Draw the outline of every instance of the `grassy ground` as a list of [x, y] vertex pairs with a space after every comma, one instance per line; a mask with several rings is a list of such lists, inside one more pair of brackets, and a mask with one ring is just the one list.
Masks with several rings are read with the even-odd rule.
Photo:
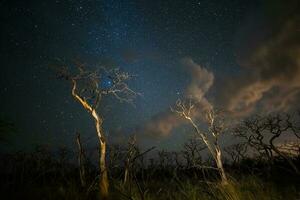
[[[137, 200], [201, 200], [300, 200], [300, 177], [287, 168], [283, 163], [275, 163], [274, 166], [267, 167], [263, 164], [257, 164], [253, 161], [249, 161], [239, 166], [226, 166], [227, 174], [230, 178], [229, 184], [225, 185], [220, 184], [217, 175], [210, 171], [204, 176], [201, 171], [187, 169], [183, 168], [175, 171], [173, 166], [166, 169], [162, 169], [157, 166], [146, 170], [138, 170], [133, 173], [135, 178], [131, 178], [129, 183], [124, 185], [122, 181], [123, 173], [122, 169], [109, 173], [110, 177], [110, 200], [124, 199]], [[56, 160], [44, 153], [29, 156], [24, 154], [1, 157], [0, 170], [0, 200], [24, 199], [53, 200], [64, 199], [69, 200], [99, 199], [97, 180], [96, 170], [90, 166], [90, 170], [87, 177], [88, 184], [85, 188], [81, 188], [78, 168], [75, 164], [71, 164], [61, 159]]]
[[[164, 182], [156, 182], [148, 183], [147, 187], [148, 191], [145, 196], [144, 200], [179, 200], [183, 199], [190, 200], [267, 200], [296, 199], [300, 199], [300, 192], [299, 187], [291, 185], [284, 187], [280, 187], [275, 184], [270, 182], [266, 182], [254, 176], [248, 176], [246, 177], [241, 177], [237, 180], [233, 181], [231, 180], [228, 185], [223, 185], [219, 183], [207, 183], [201, 182], [197, 183], [193, 183], [187, 180], [180, 183], [176, 181]], [[122, 189], [115, 192], [114, 199], [129, 199], [130, 195], [133, 199], [142, 199], [140, 194], [136, 186], [130, 194], [127, 189], [121, 187]], [[120, 193], [127, 194], [125, 195], [120, 195]]]
[[[149, 182], [145, 184], [146, 188], [143, 197], [139, 191], [138, 187], [134, 185], [130, 188], [122, 185], [120, 181], [111, 182], [111, 199], [128, 199], [163, 200], [179, 200], [183, 199], [190, 200], [287, 200], [300, 199], [300, 189], [295, 185], [286, 185], [286, 187], [281, 187], [273, 183], [264, 181], [254, 176], [248, 176], [246, 177], [242, 177], [238, 180], [232, 181], [227, 185], [222, 185], [218, 183], [207, 183], [201, 182], [197, 183], [193, 183], [187, 180], [180, 183], [174, 180], [167, 182]], [[11, 190], [2, 191], [2, 199], [47, 199], [51, 200], [58, 199], [68, 199], [72, 200], [87, 199], [97, 199], [98, 191], [94, 190], [87, 194], [86, 190], [81, 189], [76, 181], [65, 184], [58, 183], [51, 185], [45, 185], [27, 184], [23, 186], [19, 186], [16, 190]]]

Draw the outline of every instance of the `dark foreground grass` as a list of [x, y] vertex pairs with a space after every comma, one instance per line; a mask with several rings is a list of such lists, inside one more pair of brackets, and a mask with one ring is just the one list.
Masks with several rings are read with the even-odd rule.
[[[231, 180], [228, 185], [223, 185], [219, 183], [204, 183], [206, 182], [193, 183], [188, 180], [178, 183], [177, 181], [163, 182], [152, 182], [147, 184], [148, 191], [147, 191], [144, 199], [149, 200], [179, 200], [183, 199], [190, 200], [263, 200], [300, 199], [300, 191], [298, 186], [294, 185], [286, 185], [286, 187], [279, 187], [275, 184], [270, 182], [266, 182], [259, 178], [254, 176], [249, 176], [245, 177], [240, 177], [239, 180]], [[139, 190], [135, 187], [130, 194], [127, 189], [119, 185], [118, 191], [114, 191], [114, 199], [129, 199], [130, 195], [134, 199], [142, 199]], [[121, 196], [120, 193], [126, 194]]]
[[[209, 171], [205, 173], [200, 169], [180, 168], [173, 166], [162, 168], [158, 166], [143, 168], [132, 168], [130, 181], [124, 185], [122, 181], [124, 174], [124, 170], [122, 167], [117, 169], [110, 169], [109, 173], [110, 179], [110, 200], [117, 200], [188, 200], [300, 200], [300, 179], [298, 175], [289, 169], [285, 162], [274, 162], [271, 166], [267, 163], [261, 163], [254, 160], [249, 160], [246, 162], [242, 162], [238, 165], [226, 165], [226, 170], [227, 174], [230, 179], [229, 184], [225, 185], [220, 184], [219, 179], [216, 175], [215, 171]], [[87, 165], [86, 187], [81, 187], [78, 165], [68, 162], [64, 159], [56, 159], [44, 153], [35, 153], [30, 155], [22, 154], [7, 155], [1, 157], [0, 168], [0, 200], [7, 200], [19, 199], [40, 200], [95, 200], [99, 199], [97, 180], [97, 169], [91, 165]], [[299, 165], [299, 159], [295, 159], [295, 164]]]
[[[199, 182], [187, 180], [182, 181], [174, 179], [167, 181], [160, 182], [158, 181], [151, 181], [140, 183], [140, 187], [144, 187], [142, 193], [137, 184], [127, 185], [125, 187], [121, 181], [112, 181], [111, 184], [110, 198], [114, 200], [121, 199], [127, 199], [136, 200], [140, 199], [151, 200], [179, 200], [183, 199], [190, 200], [295, 200], [300, 199], [300, 193], [299, 186], [291, 183], [284, 186], [280, 186], [274, 183], [266, 181], [254, 176], [248, 176], [244, 177], [237, 177], [236, 180], [231, 180], [227, 186], [216, 182]], [[75, 180], [64, 183], [56, 183], [39, 185], [34, 183], [29, 183], [13, 188], [6, 188], [6, 190], [2, 190], [2, 199], [45, 199], [49, 200], [60, 199], [68, 199], [72, 200], [87, 199], [99, 199], [96, 185], [88, 191], [81, 188], [77, 180]]]

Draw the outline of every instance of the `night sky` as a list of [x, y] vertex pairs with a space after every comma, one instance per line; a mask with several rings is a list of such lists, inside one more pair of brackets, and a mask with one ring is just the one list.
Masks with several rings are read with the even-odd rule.
[[299, 2], [295, 0], [284, 1], [234, 0], [169, 0], [153, 1], [139, 0], [135, 1], [125, 0], [53, 0], [33, 1], [1, 0], [0, 4], [1, 40], [0, 46], [1, 68], [0, 78], [1, 118], [12, 121], [18, 130], [12, 141], [14, 149], [29, 149], [38, 143], [55, 147], [74, 145], [75, 131], [80, 131], [86, 144], [92, 145], [97, 143], [92, 117], [71, 96], [70, 83], [56, 78], [50, 66], [75, 61], [86, 63], [94, 70], [100, 65], [121, 67], [121, 69], [137, 76], [128, 83], [131, 88], [143, 94], [135, 100], [135, 106], [120, 102], [108, 97], [102, 102], [100, 112], [104, 119], [104, 126], [107, 137], [112, 142], [121, 141], [129, 135], [136, 133], [145, 145], [156, 145], [162, 148], [177, 148], [190, 136], [179, 126], [181, 122], [174, 119], [169, 109], [178, 98], [183, 98], [190, 94], [198, 95], [203, 92], [207, 104], [217, 106], [232, 111], [233, 115], [240, 118], [259, 112], [288, 111], [295, 110], [296, 103], [299, 99], [300, 83], [300, 33]]

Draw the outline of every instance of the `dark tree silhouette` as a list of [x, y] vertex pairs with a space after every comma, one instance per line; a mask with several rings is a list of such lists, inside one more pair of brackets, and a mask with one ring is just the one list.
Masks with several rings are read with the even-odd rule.
[[257, 115], [250, 118], [244, 120], [235, 130], [235, 135], [241, 138], [245, 139], [249, 146], [255, 149], [262, 156], [266, 156], [271, 163], [274, 157], [274, 153], [288, 162], [295, 172], [299, 174], [299, 170], [293, 162], [292, 159], [283, 152], [278, 149], [275, 143], [279, 138], [283, 136], [294, 132], [295, 127], [291, 118], [291, 115], [287, 114], [274, 114], [276, 115], [261, 116]]
[[201, 143], [200, 141], [195, 138], [191, 138], [185, 143], [184, 144], [182, 154], [183, 152], [183, 156], [186, 162], [186, 164], [188, 168], [192, 168], [201, 166], [202, 162], [201, 152], [205, 149], [208, 148], [202, 144]]
[[247, 148], [248, 147], [246, 143], [237, 143], [224, 148], [224, 150], [230, 157], [232, 159], [233, 165], [238, 164], [241, 160], [246, 158]]

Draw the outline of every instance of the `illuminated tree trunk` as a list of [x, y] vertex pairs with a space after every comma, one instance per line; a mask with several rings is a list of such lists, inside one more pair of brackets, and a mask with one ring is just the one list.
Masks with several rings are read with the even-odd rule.
[[101, 199], [107, 199], [108, 197], [108, 191], [109, 185], [107, 172], [106, 165], [106, 142], [104, 137], [102, 136], [104, 135], [102, 129], [102, 120], [99, 116], [95, 110], [92, 111], [92, 116], [93, 116], [95, 120], [95, 124], [98, 138], [100, 147], [99, 149], [99, 153], [100, 157], [99, 160], [100, 178], [99, 182], [100, 192]]
[[109, 183], [107, 174], [106, 163], [106, 142], [103, 131], [102, 130], [102, 124], [103, 120], [102, 119], [98, 114], [96, 110], [90, 106], [88, 102], [77, 94], [76, 91], [76, 87], [77, 85], [75, 80], [72, 80], [73, 85], [72, 92], [72, 96], [82, 104], [82, 105], [92, 116], [94, 118], [97, 135], [99, 143], [99, 167], [100, 173], [99, 184], [100, 194], [101, 200], [109, 199], [108, 198], [108, 193]]
[[206, 136], [206, 135], [203, 134], [198, 127], [194, 122], [191, 117], [185, 115], [185, 118], [189, 120], [193, 126], [196, 131], [196, 133], [200, 136], [202, 140], [206, 145], [209, 151], [213, 157], [215, 161], [219, 172], [221, 177], [222, 184], [224, 185], [228, 184], [228, 180], [223, 166], [222, 159], [221, 149], [220, 149], [218, 141], [216, 134], [212, 134], [215, 139], [214, 143], [211, 143]]
[[218, 142], [215, 141], [216, 144], [212, 145], [205, 136], [201, 133], [200, 134], [200, 135], [205, 144], [207, 145], [208, 149], [213, 157], [217, 166], [219, 173], [221, 177], [221, 181], [223, 185], [224, 185], [228, 184], [228, 180], [223, 166], [222, 157], [221, 149], [220, 148]]
[[225, 185], [228, 184], [228, 180], [225, 172], [224, 169], [222, 161], [222, 155], [220, 150], [219, 147], [214, 148], [216, 149], [216, 154], [215, 159], [217, 166], [218, 169], [221, 177], [222, 183], [223, 184]]

